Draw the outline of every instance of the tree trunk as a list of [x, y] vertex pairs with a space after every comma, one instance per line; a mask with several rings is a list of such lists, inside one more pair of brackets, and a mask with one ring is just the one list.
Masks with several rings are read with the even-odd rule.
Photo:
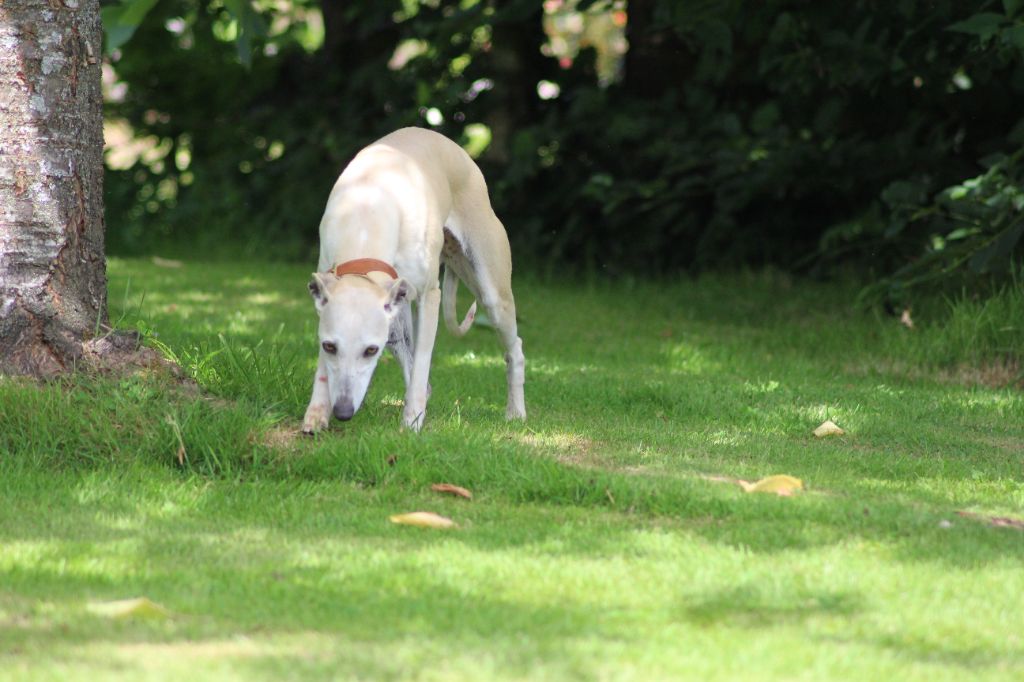
[[87, 352], [83, 345], [106, 321], [106, 280], [104, 250], [101, 65], [101, 25], [98, 0], [7, 0], [0, 3], [0, 373], [48, 376], [74, 368]]

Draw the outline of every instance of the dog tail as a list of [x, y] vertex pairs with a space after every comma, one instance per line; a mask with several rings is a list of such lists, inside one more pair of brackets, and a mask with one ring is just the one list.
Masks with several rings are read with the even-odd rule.
[[461, 324], [457, 322], [455, 307], [459, 279], [452, 269], [446, 265], [443, 281], [442, 294], [442, 307], [444, 320], [447, 328], [453, 335], [460, 337], [464, 335], [472, 325], [476, 314], [477, 303], [474, 301]]

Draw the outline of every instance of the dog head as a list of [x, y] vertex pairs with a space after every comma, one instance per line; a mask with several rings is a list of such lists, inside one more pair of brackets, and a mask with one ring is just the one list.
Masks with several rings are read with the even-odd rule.
[[319, 316], [318, 336], [321, 358], [325, 367], [328, 390], [334, 416], [343, 421], [349, 420], [360, 407], [379, 359], [388, 341], [390, 327], [401, 306], [406, 304], [412, 287], [403, 279], [394, 280], [382, 274], [336, 276], [331, 273], [314, 273], [308, 286]]

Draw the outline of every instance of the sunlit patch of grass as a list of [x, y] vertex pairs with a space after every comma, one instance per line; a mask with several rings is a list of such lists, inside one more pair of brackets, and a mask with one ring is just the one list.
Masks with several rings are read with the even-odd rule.
[[596, 444], [588, 438], [578, 433], [562, 432], [550, 432], [542, 433], [529, 430], [512, 435], [516, 441], [528, 447], [555, 457], [560, 461], [578, 465], [599, 464], [601, 459], [591, 459], [591, 452], [596, 448]]
[[737, 446], [749, 442], [753, 435], [737, 429], [721, 429], [707, 435], [708, 442], [713, 445], [724, 445]]
[[504, 369], [505, 363], [500, 354], [478, 354], [473, 351], [469, 351], [459, 354], [450, 354], [445, 357], [442, 364], [446, 366], [457, 367], [490, 368], [497, 368]]
[[949, 402], [965, 409], [986, 408], [993, 408], [1000, 411], [1011, 410], [1019, 407], [1024, 401], [1024, 395], [1018, 392], [1003, 391], [1005, 392], [977, 392], [952, 396]]
[[835, 404], [822, 403], [809, 405], [801, 405], [795, 406], [794, 413], [800, 418], [803, 423], [813, 423], [815, 427], [826, 420], [830, 420], [842, 426], [843, 430], [849, 433], [855, 432], [862, 425], [864, 417], [861, 413], [861, 404], [844, 405], [839, 400]]
[[688, 343], [682, 342], [671, 345], [667, 351], [667, 368], [673, 372], [689, 375], [697, 375], [710, 373], [720, 370], [720, 364], [707, 358], [705, 354], [698, 348]]
[[745, 382], [744, 387], [748, 392], [755, 394], [764, 394], [771, 393], [779, 389], [781, 385], [778, 381], [774, 380], [755, 383]]

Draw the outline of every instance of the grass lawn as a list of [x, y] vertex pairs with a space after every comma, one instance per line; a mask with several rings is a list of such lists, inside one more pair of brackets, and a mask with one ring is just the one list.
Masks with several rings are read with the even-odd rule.
[[[850, 311], [851, 290], [768, 275], [713, 277], [676, 283], [575, 286], [516, 282], [527, 365], [527, 423], [505, 423], [504, 364], [493, 332], [479, 327], [462, 340], [440, 332], [432, 375], [433, 392], [423, 434], [399, 432], [402, 386], [396, 362], [382, 361], [365, 405], [353, 420], [312, 439], [297, 435], [316, 361], [315, 316], [305, 288], [310, 267], [242, 264], [159, 267], [144, 261], [111, 261], [111, 316], [122, 326], [143, 329], [198, 380], [202, 393], [154, 372], [127, 379], [77, 379], [45, 386], [0, 379], [0, 679], [98, 679], [753, 680], [1024, 680], [1024, 530], [988, 524], [988, 517], [1024, 518], [1024, 394], [966, 381], [1000, 374], [926, 366], [920, 359], [932, 329]], [[809, 490], [793, 497], [748, 493], [716, 476], [751, 480], [780, 472], [802, 478]], [[434, 530], [393, 525], [389, 515], [427, 509], [455, 519], [458, 529]], [[120, 618], [97, 612], [98, 604], [144, 595], [167, 611]], [[473, 501], [440, 496], [429, 488], [442, 481], [470, 488]], [[818, 440], [810, 432], [826, 417], [838, 422], [847, 435]]]

